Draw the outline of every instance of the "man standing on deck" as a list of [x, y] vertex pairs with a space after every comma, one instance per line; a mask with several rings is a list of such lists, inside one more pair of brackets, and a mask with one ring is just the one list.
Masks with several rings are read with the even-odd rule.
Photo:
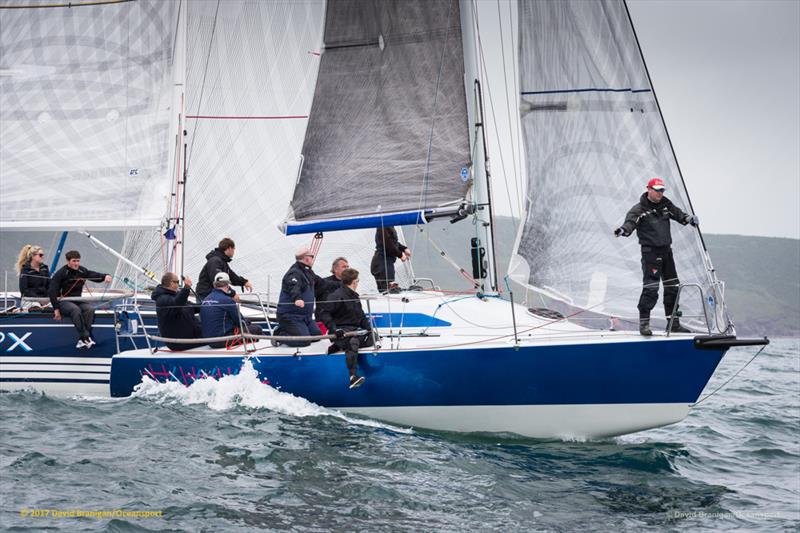
[[93, 347], [96, 343], [91, 337], [95, 308], [91, 303], [83, 301], [73, 301], [59, 300], [64, 297], [80, 297], [86, 281], [111, 283], [112, 279], [111, 275], [92, 271], [82, 266], [80, 252], [72, 250], [66, 253], [67, 264], [56, 272], [50, 282], [49, 289], [49, 296], [54, 312], [54, 319], [58, 321], [62, 320], [62, 315], [70, 318], [78, 332], [79, 338], [75, 348], [86, 349]]
[[[651, 336], [650, 321], [650, 313], [657, 302], [659, 282], [663, 282], [665, 314], [669, 322], [677, 297], [679, 283], [671, 247], [670, 219], [675, 220], [683, 225], [690, 224], [695, 227], [699, 225], [698, 217], [684, 212], [664, 196], [665, 185], [661, 178], [655, 177], [647, 183], [647, 190], [640, 198], [639, 202], [628, 211], [624, 223], [613, 232], [615, 236], [629, 236], [635, 229], [641, 247], [643, 278], [643, 288], [638, 305], [641, 336]], [[679, 323], [680, 311], [676, 308], [672, 323], [672, 332], [692, 332]]]
[[207, 261], [198, 278], [198, 282], [196, 292], [198, 299], [204, 299], [212, 290], [212, 285], [217, 273], [223, 272], [228, 274], [231, 285], [239, 286], [252, 292], [252, 284], [245, 278], [237, 274], [230, 268], [229, 263], [231, 262], [235, 252], [235, 242], [231, 239], [225, 236], [219, 243], [218, 247], [207, 254], [206, 259]]
[[407, 261], [411, 256], [411, 250], [407, 247], [399, 242], [398, 234], [393, 226], [376, 228], [375, 240], [376, 248], [371, 262], [370, 269], [371, 274], [375, 277], [377, 286], [380, 292], [394, 291], [398, 289], [395, 279], [395, 262], [397, 258], [403, 262]]

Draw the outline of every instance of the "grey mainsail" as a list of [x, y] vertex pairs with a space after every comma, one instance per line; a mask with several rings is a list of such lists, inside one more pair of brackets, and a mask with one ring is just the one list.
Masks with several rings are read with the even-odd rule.
[[330, 0], [327, 5], [323, 52], [303, 150], [304, 159], [291, 204], [289, 222], [325, 219], [345, 219], [358, 216], [423, 210], [437, 206], [457, 204], [465, 198], [469, 187], [468, 169], [470, 160], [459, 5], [458, 0], [388, 0], [382, 1]]
[[[682, 209], [690, 213], [688, 195], [674, 157], [627, 11], [622, 0], [562, 0], [554, 1], [519, 2], [521, 102], [520, 109], [527, 164], [527, 211], [510, 271], [512, 278], [530, 287], [547, 300], [565, 302], [573, 307], [619, 317], [635, 317], [642, 276], [637, 238], [615, 239], [611, 232], [623, 222], [626, 211], [638, 201], [649, 179], [658, 175], [667, 181], [667, 196]], [[673, 248], [679, 277], [682, 283], [697, 283], [710, 291], [712, 282], [698, 230], [673, 223]], [[712, 308], [721, 304], [713, 293], [701, 300], [696, 292], [683, 294], [681, 302], [686, 316], [702, 324], [703, 304]]]

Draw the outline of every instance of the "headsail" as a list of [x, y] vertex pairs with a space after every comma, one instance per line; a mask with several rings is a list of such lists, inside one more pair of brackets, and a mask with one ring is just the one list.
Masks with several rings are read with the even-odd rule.
[[[465, 92], [463, 51], [458, 0], [387, 0], [375, 3], [356, 0], [330, 0], [327, 6], [323, 53], [303, 149], [303, 159], [286, 229], [287, 234], [395, 224], [415, 224], [424, 222], [424, 212], [443, 206], [457, 206], [465, 199], [469, 186], [470, 155]], [[342, 227], [330, 222], [344, 220]], [[317, 224], [321, 219], [328, 222], [322, 227]]]
[[[621, 317], [635, 316], [642, 278], [639, 247], [635, 237], [616, 240], [611, 231], [621, 224], [628, 209], [638, 201], [649, 179], [658, 175], [668, 182], [667, 196], [680, 208], [689, 211], [688, 195], [679, 172], [623, 0], [584, 1], [578, 0], [519, 2], [521, 97], [520, 110], [527, 164], [527, 211], [510, 270], [512, 278], [555, 300], [560, 300], [574, 307]], [[697, 229], [672, 224], [673, 248], [680, 282], [711, 285]], [[686, 317], [702, 317], [702, 306], [696, 292], [685, 292], [681, 301]]]
[[[186, 185], [185, 238], [185, 274], [195, 279], [205, 262], [205, 256], [225, 235], [234, 239], [237, 248], [233, 269], [251, 280], [257, 292], [267, 292], [269, 279], [274, 299], [280, 287], [280, 280], [293, 259], [294, 249], [309, 244], [311, 235], [288, 237], [278, 230], [291, 196], [312, 100], [319, 63], [325, 10], [324, 2], [265, 2], [257, 0], [225, 0], [218, 6], [217, 2], [190, 2], [188, 6], [187, 103], [188, 176]], [[374, 247], [373, 234], [361, 231], [326, 235], [314, 269], [324, 277], [334, 257], [345, 256], [355, 268], [367, 273]], [[127, 235], [123, 253], [142, 264], [158, 265], [161, 260], [161, 239], [154, 233], [138, 232]], [[371, 277], [364, 275], [365, 290], [370, 289]], [[117, 275], [130, 276], [126, 269]]]
[[173, 48], [178, 2], [144, 0], [107, 5], [0, 10], [0, 229], [104, 228], [158, 227], [166, 210], [171, 180], [168, 147], [170, 116]]

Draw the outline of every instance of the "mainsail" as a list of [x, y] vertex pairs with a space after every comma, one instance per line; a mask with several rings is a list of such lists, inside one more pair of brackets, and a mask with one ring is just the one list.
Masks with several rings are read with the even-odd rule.
[[[619, 317], [635, 317], [642, 277], [639, 251], [635, 236], [628, 239], [615, 239], [611, 232], [623, 222], [626, 211], [638, 201], [648, 179], [658, 175], [668, 183], [667, 197], [684, 210], [691, 213], [687, 192], [671, 147], [624, 2], [620, 0], [585, 1], [579, 0], [519, 2], [521, 103], [520, 109], [527, 165], [527, 211], [510, 270], [512, 278], [530, 287], [551, 301], [558, 300], [576, 308]], [[673, 250], [681, 283], [696, 283], [708, 290], [712, 281], [698, 230], [673, 224]], [[710, 308], [719, 304], [713, 296], [700, 299], [696, 291], [686, 291], [680, 300], [687, 319], [703, 317], [703, 299]]]
[[173, 49], [178, 2], [142, 0], [123, 4], [46, 8], [35, 8], [40, 2], [19, 2], [32, 8], [0, 10], [0, 229], [105, 228], [158, 227], [170, 198], [169, 139]]
[[360, 0], [329, 0], [326, 10], [324, 44], [311, 113], [302, 151], [303, 159], [286, 227], [286, 234], [423, 222], [426, 211], [444, 206], [458, 206], [468, 193], [471, 167], [468, 133], [460, 11], [458, 0], [387, 0], [373, 3]]

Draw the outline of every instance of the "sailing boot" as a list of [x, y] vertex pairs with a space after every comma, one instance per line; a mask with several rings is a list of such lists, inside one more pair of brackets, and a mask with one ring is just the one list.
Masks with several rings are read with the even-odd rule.
[[[676, 316], [672, 322], [671, 328], [669, 331], [676, 333], [692, 333], [691, 330], [681, 325], [678, 317]], [[668, 325], [670, 317], [667, 317]]]
[[652, 336], [652, 331], [649, 324], [650, 322], [650, 316], [640, 316], [640, 325], [639, 329], [640, 335], [645, 336]]

